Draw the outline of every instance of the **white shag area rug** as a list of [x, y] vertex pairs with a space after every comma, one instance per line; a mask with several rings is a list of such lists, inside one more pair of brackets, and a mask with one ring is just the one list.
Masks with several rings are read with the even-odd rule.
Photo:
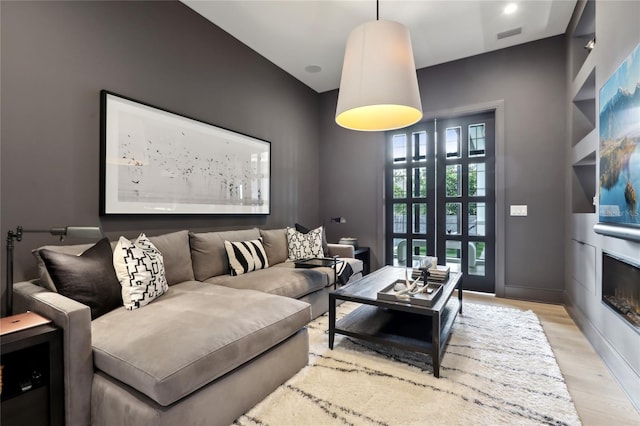
[[[538, 318], [533, 312], [464, 302], [463, 314], [457, 316], [452, 334], [442, 360], [440, 378], [433, 377], [430, 356], [385, 347], [337, 335], [333, 351], [328, 348], [328, 314], [323, 315], [309, 324], [310, 344], [310, 360], [307, 366], [233, 424], [243, 426], [326, 425], [579, 425], [580, 421], [561, 373]], [[352, 303], [345, 303], [338, 307], [337, 319], [359, 306]]]

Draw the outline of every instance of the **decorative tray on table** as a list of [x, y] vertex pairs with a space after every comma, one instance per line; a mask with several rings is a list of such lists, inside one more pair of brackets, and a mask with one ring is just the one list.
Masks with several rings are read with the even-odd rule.
[[426, 288], [422, 281], [415, 281], [416, 287], [407, 293], [406, 288], [406, 281], [400, 279], [387, 286], [377, 293], [377, 299], [382, 300], [413, 304], [427, 307], [431, 307], [438, 299], [442, 291], [442, 284], [427, 282]]

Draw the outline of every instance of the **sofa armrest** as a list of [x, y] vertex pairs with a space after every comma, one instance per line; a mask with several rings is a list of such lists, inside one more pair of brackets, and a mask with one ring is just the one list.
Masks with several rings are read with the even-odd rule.
[[90, 425], [90, 399], [93, 376], [93, 364], [91, 340], [91, 319], [89, 307], [57, 293], [49, 291], [30, 282], [21, 282], [14, 285], [14, 298], [17, 306], [24, 310], [30, 310], [52, 320], [55, 325], [63, 329], [64, 374], [65, 402], [65, 419], [67, 425]]
[[344, 244], [340, 244], [328, 243], [329, 253], [328, 257], [337, 256], [343, 258], [354, 258], [354, 248], [352, 245]]

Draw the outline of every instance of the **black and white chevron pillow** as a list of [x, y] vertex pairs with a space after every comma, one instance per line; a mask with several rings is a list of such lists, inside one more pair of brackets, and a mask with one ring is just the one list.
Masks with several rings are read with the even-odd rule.
[[228, 256], [231, 273], [231, 275], [241, 275], [253, 271], [269, 267], [265, 250], [261, 239], [237, 242], [225, 241], [225, 248]]

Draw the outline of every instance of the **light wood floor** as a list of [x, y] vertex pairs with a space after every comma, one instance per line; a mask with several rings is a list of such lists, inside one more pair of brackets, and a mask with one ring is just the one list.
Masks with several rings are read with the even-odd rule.
[[488, 304], [526, 310], [531, 310], [537, 314], [549, 341], [563, 375], [579, 416], [585, 426], [596, 425], [640, 425], [640, 415], [594, 350], [589, 342], [576, 325], [563, 306], [498, 298], [491, 295], [469, 292], [464, 292], [464, 300], [470, 302]]

